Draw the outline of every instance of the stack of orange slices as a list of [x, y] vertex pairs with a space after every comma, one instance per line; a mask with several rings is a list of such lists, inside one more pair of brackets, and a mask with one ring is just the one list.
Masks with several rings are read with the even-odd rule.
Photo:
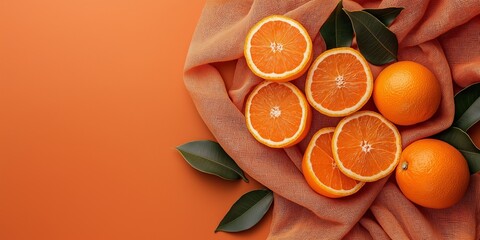
[[[312, 58], [312, 42], [306, 30], [299, 22], [284, 16], [273, 15], [263, 19], [253, 26], [246, 38], [244, 52], [247, 64], [254, 74], [266, 80], [252, 90], [246, 102], [245, 113], [247, 128], [258, 141], [270, 147], [281, 148], [292, 146], [303, 140], [309, 130], [311, 118], [311, 107], [325, 115], [335, 117], [344, 117], [337, 126], [320, 129], [311, 139], [305, 152], [302, 164], [302, 171], [307, 182], [313, 190], [325, 196], [333, 198], [348, 196], [360, 190], [365, 183], [374, 181], [390, 175], [398, 164], [402, 148], [400, 135], [395, 125], [378, 113], [371, 111], [359, 111], [370, 99], [374, 87], [372, 73], [366, 60], [359, 52], [351, 48], [337, 48], [325, 51], [310, 65]], [[305, 94], [289, 81], [295, 79], [307, 72], [305, 86]]]
[[376, 112], [368, 111], [359, 111], [342, 119], [336, 127], [320, 129], [311, 140], [305, 152], [302, 165], [303, 173], [310, 186], [317, 192], [325, 196], [334, 198], [347, 196], [356, 192], [363, 186], [365, 182], [374, 182], [391, 174], [398, 164], [402, 148], [400, 135], [395, 126]]

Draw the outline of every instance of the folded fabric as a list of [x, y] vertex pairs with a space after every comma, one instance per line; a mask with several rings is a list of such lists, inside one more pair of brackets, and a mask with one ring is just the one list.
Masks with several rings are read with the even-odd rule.
[[[392, 177], [368, 184], [353, 196], [340, 199], [329, 199], [314, 192], [307, 184], [302, 174], [300, 165], [305, 148], [314, 132], [324, 126], [335, 126], [339, 119], [326, 117], [315, 111], [309, 135], [298, 145], [285, 149], [271, 149], [257, 142], [247, 130], [243, 111], [245, 99], [251, 89], [262, 80], [251, 73], [246, 64], [243, 54], [244, 39], [251, 26], [264, 17], [273, 14], [285, 15], [297, 20], [305, 26], [314, 43], [314, 58], [326, 49], [318, 31], [336, 5], [338, 1], [316, 0], [208, 0], [193, 37], [185, 65], [184, 82], [200, 115], [219, 143], [246, 173], [275, 193], [273, 216], [269, 239], [480, 239], [480, 174], [473, 175], [466, 195], [459, 203], [448, 209], [437, 210], [420, 207], [412, 203], [403, 196]], [[440, 108], [434, 117], [426, 122], [409, 127], [400, 127], [404, 147], [415, 140], [433, 135], [449, 127], [453, 121], [454, 111], [453, 90], [480, 81], [480, 3], [476, 0], [442, 0], [434, 1], [420, 0], [352, 1], [344, 0], [344, 7], [350, 10], [359, 10], [366, 8], [405, 7], [390, 28], [397, 36], [399, 43], [398, 60], [411, 60], [421, 63], [434, 72], [442, 86], [442, 100]], [[229, 79], [218, 70], [225, 64], [235, 64], [234, 77]], [[304, 90], [305, 76], [291, 82]], [[375, 78], [383, 67], [371, 66]], [[371, 101], [365, 108], [374, 108]]]

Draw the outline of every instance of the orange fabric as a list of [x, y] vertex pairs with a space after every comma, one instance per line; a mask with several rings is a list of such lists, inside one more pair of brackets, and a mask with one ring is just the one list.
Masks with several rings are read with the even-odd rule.
[[[326, 49], [323, 40], [318, 34], [320, 28], [338, 1], [303, 0], [289, 1], [244, 0], [212, 1], [207, 2], [193, 38], [185, 66], [184, 80], [198, 111], [213, 134], [225, 149], [249, 175], [275, 192], [274, 208], [270, 239], [408, 239], [476, 239], [480, 238], [479, 211], [480, 189], [480, 174], [472, 175], [468, 192], [461, 202], [449, 209], [439, 210], [426, 209], [413, 204], [403, 196], [392, 178], [370, 183], [353, 196], [341, 199], [329, 199], [317, 194], [308, 186], [301, 173], [302, 154], [314, 132], [324, 126], [335, 126], [339, 119], [326, 117], [315, 112], [310, 133], [299, 145], [286, 149], [270, 149], [257, 142], [246, 129], [243, 108], [245, 98], [253, 87], [262, 80], [250, 73], [243, 57], [244, 37], [251, 26], [263, 17], [272, 14], [284, 14], [297, 20], [304, 25], [314, 41], [314, 58]], [[436, 115], [428, 121], [414, 126], [400, 128], [404, 147], [414, 140], [436, 134], [451, 125], [454, 113], [453, 91], [454, 83], [463, 87], [480, 80], [480, 34], [480, 5], [477, 0], [463, 1], [442, 0], [436, 1], [387, 0], [383, 1], [344, 1], [344, 6], [351, 10], [400, 6], [406, 7], [390, 28], [397, 36], [399, 41], [399, 60], [413, 60], [426, 66], [434, 72], [442, 86], [442, 103]], [[217, 69], [211, 63], [237, 60], [233, 82], [225, 82]], [[304, 89], [305, 76], [293, 81], [300, 89]], [[383, 67], [371, 67], [375, 78]], [[371, 101], [363, 109], [375, 108]]]

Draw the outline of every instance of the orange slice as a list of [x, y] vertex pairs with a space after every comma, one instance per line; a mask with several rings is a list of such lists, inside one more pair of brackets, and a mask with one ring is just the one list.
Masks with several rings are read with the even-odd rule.
[[248, 65], [254, 74], [264, 79], [283, 82], [292, 80], [301, 76], [306, 70], [312, 58], [312, 41], [305, 28], [298, 22], [290, 18], [279, 15], [272, 15], [261, 20], [252, 27], [246, 37], [244, 48], [244, 54]]
[[308, 101], [316, 110], [325, 115], [334, 117], [345, 116], [355, 112], [364, 106], [367, 102], [372, 94], [373, 88], [373, 77], [369, 65], [363, 56], [357, 51], [351, 48], [343, 47], [328, 50], [319, 55], [311, 66], [306, 79], [305, 93]]
[[303, 173], [306, 180], [313, 190], [322, 195], [333, 198], [337, 198], [351, 195], [357, 192], [365, 183], [363, 182], [357, 181], [344, 175], [338, 168], [332, 154], [331, 142], [335, 128], [331, 127], [321, 129], [313, 136], [305, 152], [302, 164]]
[[264, 81], [254, 88], [250, 94], [246, 102], [245, 113], [247, 127], [251, 134], [260, 142], [270, 147], [277, 148], [289, 147], [301, 141], [306, 135], [310, 127], [311, 117], [311, 110], [309, 105], [302, 92], [294, 85], [290, 83], [280, 83], [268, 81]]
[[394, 170], [398, 163], [402, 147], [400, 134], [395, 126], [378, 113], [370, 111], [360, 111], [341, 120], [337, 126], [333, 135], [332, 142], [332, 148], [333, 156], [340, 170], [346, 175], [354, 179], [361, 181], [370, 182], [375, 181], [388, 175]]

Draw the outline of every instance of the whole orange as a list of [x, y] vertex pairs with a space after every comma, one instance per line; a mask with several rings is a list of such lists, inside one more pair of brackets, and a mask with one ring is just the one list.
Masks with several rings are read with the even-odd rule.
[[414, 142], [404, 149], [401, 155], [399, 164], [396, 170], [396, 178], [398, 185], [405, 196], [413, 202], [424, 207], [440, 209], [449, 207], [457, 203], [464, 195], [468, 187], [470, 175], [467, 163], [463, 156], [457, 149], [445, 142], [434, 139], [423, 139]]
[[410, 61], [401, 61], [392, 64], [381, 71], [374, 83], [373, 98], [376, 106], [382, 115], [392, 122], [398, 125], [413, 125], [424, 121], [432, 117], [438, 109], [441, 99], [441, 90], [440, 85], [434, 74], [426, 67], [418, 63]]

